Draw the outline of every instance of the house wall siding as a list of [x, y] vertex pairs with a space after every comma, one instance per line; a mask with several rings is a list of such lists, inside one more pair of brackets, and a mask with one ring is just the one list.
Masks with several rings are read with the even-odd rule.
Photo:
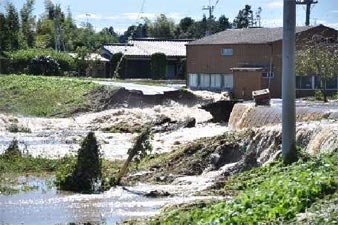
[[[281, 41], [269, 44], [247, 44], [225, 45], [195, 45], [187, 46], [187, 74], [197, 74], [201, 73], [206, 74], [231, 74], [233, 73], [230, 68], [242, 66], [246, 64], [251, 65], [264, 65], [269, 67], [272, 63], [272, 69], [274, 73], [274, 77], [270, 81], [266, 78], [262, 78], [260, 86], [263, 88], [268, 88], [270, 84], [271, 97], [279, 97], [281, 94]], [[223, 48], [229, 48], [233, 49], [233, 56], [223, 56], [221, 53]], [[242, 96], [242, 91], [235, 90], [234, 97], [241, 98]], [[249, 79], [255, 83], [256, 77], [250, 77]], [[250, 86], [250, 82], [246, 82], [246, 86]], [[246, 76], [241, 74], [241, 80]], [[234, 83], [236, 78], [234, 74]], [[245, 97], [251, 96], [246, 94]], [[252, 89], [248, 87], [247, 90]]]

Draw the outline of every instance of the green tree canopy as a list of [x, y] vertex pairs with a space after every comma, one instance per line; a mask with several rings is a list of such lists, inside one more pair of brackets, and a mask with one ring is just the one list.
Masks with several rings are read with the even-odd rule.
[[33, 14], [33, 12], [34, 0], [26, 0], [26, 3], [25, 3], [20, 11], [21, 21], [21, 28], [24, 40], [26, 45], [31, 48], [34, 47], [35, 37], [35, 18]]
[[175, 28], [176, 28], [175, 24], [173, 20], [168, 18], [163, 14], [161, 14], [156, 18], [154, 22], [150, 22], [148, 29], [149, 35], [152, 37], [158, 38], [162, 38], [171, 39], [175, 37]]
[[253, 22], [253, 12], [250, 5], [245, 5], [244, 9], [240, 10], [238, 14], [234, 20], [233, 22], [233, 26], [236, 28], [248, 28]]
[[9, 44], [9, 49], [15, 50], [19, 48], [19, 35], [20, 27], [19, 16], [14, 4], [13, 4], [9, 2], [6, 6], [6, 25], [7, 30], [5, 32], [8, 38]]
[[326, 87], [325, 83], [330, 81], [332, 79], [338, 77], [338, 43], [330, 42], [323, 38], [316, 38], [303, 48], [297, 51], [296, 58], [296, 70], [297, 74], [302, 75], [316, 75], [320, 77], [321, 81], [320, 87], [324, 96], [324, 101], [327, 101]]

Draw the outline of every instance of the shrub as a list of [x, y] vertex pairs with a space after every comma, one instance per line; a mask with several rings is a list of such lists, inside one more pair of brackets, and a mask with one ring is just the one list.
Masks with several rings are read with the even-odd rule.
[[57, 52], [51, 49], [29, 49], [25, 50], [21, 50], [10, 52], [6, 52], [5, 55], [7, 58], [11, 60], [11, 67], [13, 67], [11, 71], [9, 72], [16, 73], [25, 73], [24, 69], [22, 68], [27, 68], [33, 58], [43, 56], [49, 56], [56, 60], [60, 66], [61, 71], [71, 71], [75, 69], [76, 68], [75, 61], [69, 54], [60, 52]]
[[30, 74], [39, 75], [39, 74], [44, 75], [59, 75], [61, 69], [59, 64], [56, 60], [49, 56], [36, 56], [38, 57], [34, 57], [30, 62], [28, 68]]
[[155, 79], [163, 79], [165, 78], [166, 68], [167, 62], [166, 55], [162, 53], [153, 53], [151, 57], [151, 68], [152, 78]]
[[22, 156], [22, 154], [18, 146], [18, 141], [14, 138], [11, 142], [9, 146], [5, 151], [3, 155], [5, 158], [10, 159], [17, 158]]
[[100, 156], [99, 151], [99, 147], [95, 136], [93, 132], [89, 132], [86, 138], [84, 139], [78, 152], [77, 159], [76, 163], [74, 168], [71, 164], [67, 164], [67, 168], [61, 168], [62, 172], [67, 174], [58, 173], [57, 180], [56, 182], [61, 190], [65, 190], [83, 193], [94, 193], [101, 190], [101, 185], [102, 169]]
[[316, 88], [314, 95], [315, 99], [321, 101], [325, 100], [324, 99], [324, 95], [322, 91], [317, 89]]

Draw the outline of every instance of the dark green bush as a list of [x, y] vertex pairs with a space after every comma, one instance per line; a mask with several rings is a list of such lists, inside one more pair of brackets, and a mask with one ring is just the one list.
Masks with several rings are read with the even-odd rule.
[[10, 52], [5, 52], [5, 54], [6, 58], [10, 59], [10, 64], [11, 70], [8, 72], [13, 73], [27, 73], [24, 69], [28, 67], [32, 59], [36, 57], [45, 56], [45, 57], [49, 56], [56, 60], [60, 66], [60, 68], [62, 72], [75, 70], [76, 67], [74, 58], [72, 58], [69, 54], [55, 51], [50, 49], [29, 49], [25, 50], [21, 50]]
[[22, 154], [18, 146], [18, 141], [14, 138], [11, 142], [9, 146], [5, 151], [3, 155], [4, 157], [5, 158], [10, 159], [14, 159], [22, 156]]
[[61, 172], [58, 173], [56, 182], [61, 190], [65, 190], [82, 193], [94, 193], [101, 190], [102, 167], [101, 162], [99, 151], [99, 147], [95, 136], [93, 132], [89, 132], [87, 136], [82, 143], [80, 148], [78, 152], [77, 159], [75, 167], [70, 164], [66, 164], [66, 168], [60, 168]]
[[38, 57], [34, 57], [30, 62], [28, 66], [28, 69], [30, 74], [39, 75], [59, 75], [61, 69], [59, 64], [56, 60], [49, 56], [36, 56]]
[[151, 68], [152, 78], [155, 79], [163, 79], [165, 78], [166, 68], [167, 62], [166, 55], [162, 53], [153, 53], [151, 57]]

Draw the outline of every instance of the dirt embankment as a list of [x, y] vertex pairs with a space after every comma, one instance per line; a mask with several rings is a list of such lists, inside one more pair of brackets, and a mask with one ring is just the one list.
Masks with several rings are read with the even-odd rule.
[[182, 148], [179, 148], [170, 153], [150, 156], [151, 158], [141, 163], [139, 170], [146, 172], [137, 173], [126, 178], [128, 182], [132, 181], [145, 181], [153, 183], [170, 183], [180, 176], [187, 176], [200, 175], [206, 172], [219, 170], [222, 167], [227, 164], [238, 163], [238, 165], [229, 170], [223, 175], [228, 175], [258, 166], [258, 162], [257, 162], [259, 154], [253, 150], [246, 151], [246, 147], [250, 138], [250, 134], [246, 132], [230, 132], [220, 136], [209, 138], [203, 138], [189, 144]]
[[168, 92], [164, 92], [164, 94], [149, 95], [145, 95], [140, 91], [131, 91], [124, 88], [113, 89], [108, 87], [101, 86], [87, 94], [91, 107], [93, 111], [99, 111], [116, 108], [138, 108], [151, 107], [157, 105], [169, 105], [172, 101], [182, 105], [189, 106], [193, 106], [197, 104], [201, 104], [210, 102], [212, 100], [195, 95], [191, 92], [183, 90], [172, 91]]

